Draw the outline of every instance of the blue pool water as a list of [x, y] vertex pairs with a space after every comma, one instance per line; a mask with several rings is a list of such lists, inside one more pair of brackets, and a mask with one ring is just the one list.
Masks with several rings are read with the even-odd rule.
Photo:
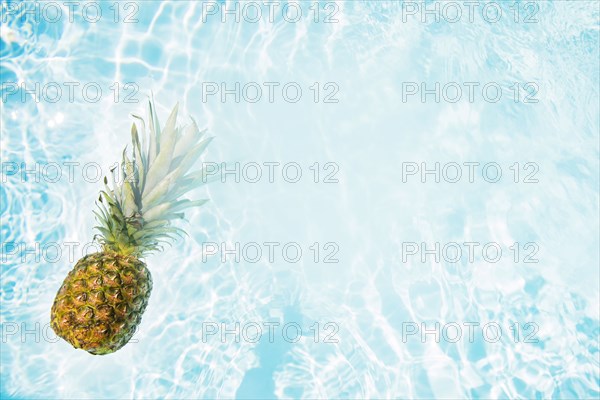
[[[271, 10], [262, 2], [81, 2], [70, 20], [65, 2], [22, 3], [4, 2], [0, 47], [2, 183], [0, 193], [2, 248], [1, 293], [1, 397], [15, 398], [597, 398], [600, 394], [599, 147], [600, 7], [596, 1], [478, 2], [470, 19], [464, 2], [402, 2], [396, 1], [280, 2]], [[155, 282], [151, 300], [133, 342], [110, 356], [92, 356], [57, 339], [48, 325], [51, 304], [60, 284], [93, 236], [95, 198], [101, 188], [100, 176], [119, 160], [130, 137], [131, 113], [144, 115], [145, 100], [153, 92], [162, 123], [178, 100], [183, 123], [191, 116], [215, 137], [202, 162], [225, 163], [230, 172], [239, 164], [239, 183], [232, 171], [194, 193], [210, 203], [189, 213], [180, 226], [189, 234], [146, 260]], [[220, 250], [234, 249], [240, 245], [240, 260]], [[464, 243], [479, 243], [470, 259]], [[441, 259], [426, 253], [439, 243]], [[239, 16], [223, 12], [238, 6]], [[463, 336], [453, 341], [457, 325]], [[269, 243], [278, 242], [269, 258]]]

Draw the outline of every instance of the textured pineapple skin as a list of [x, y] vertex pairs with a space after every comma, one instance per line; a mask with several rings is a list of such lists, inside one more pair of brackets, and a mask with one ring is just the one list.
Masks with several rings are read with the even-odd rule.
[[51, 326], [55, 333], [76, 348], [80, 348], [92, 354], [108, 354], [116, 351], [125, 345], [133, 335], [146, 308], [152, 288], [152, 280], [151, 275], [144, 262], [132, 256], [121, 255], [110, 250], [88, 255], [80, 259], [65, 279], [55, 298], [51, 311]]

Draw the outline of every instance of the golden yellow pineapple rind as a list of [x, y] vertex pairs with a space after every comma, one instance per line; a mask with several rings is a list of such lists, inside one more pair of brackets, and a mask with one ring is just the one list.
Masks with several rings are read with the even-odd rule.
[[94, 354], [107, 354], [117, 351], [131, 339], [141, 321], [142, 315], [146, 308], [152, 288], [151, 274], [144, 263], [133, 256], [124, 256], [110, 251], [87, 255], [79, 261], [69, 273], [58, 292], [51, 310], [51, 325], [56, 334], [68, 342], [76, 348], [80, 348]]

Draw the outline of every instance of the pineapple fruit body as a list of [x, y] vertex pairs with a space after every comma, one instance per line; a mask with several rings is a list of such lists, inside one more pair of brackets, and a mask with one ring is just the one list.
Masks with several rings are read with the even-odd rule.
[[132, 255], [122, 255], [110, 250], [88, 255], [78, 261], [65, 279], [55, 298], [51, 311], [51, 326], [55, 333], [76, 348], [80, 348], [94, 354], [108, 354], [116, 351], [125, 345], [136, 331], [147, 305], [152, 288], [151, 274], [144, 263]]

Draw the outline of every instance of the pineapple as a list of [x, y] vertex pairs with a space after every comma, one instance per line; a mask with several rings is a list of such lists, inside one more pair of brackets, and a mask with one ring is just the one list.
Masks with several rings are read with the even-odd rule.
[[141, 259], [150, 252], [161, 250], [164, 243], [185, 232], [171, 225], [171, 221], [182, 217], [185, 209], [202, 205], [207, 200], [191, 201], [180, 197], [206, 181], [204, 170], [190, 171], [196, 161], [212, 139], [204, 136], [205, 131], [200, 131], [194, 121], [189, 126], [182, 128], [176, 127], [178, 105], [173, 109], [163, 129], [160, 128], [153, 102], [149, 100], [148, 131], [143, 118], [133, 115], [138, 120], [143, 140], [141, 144], [136, 124], [132, 124], [132, 158], [128, 157], [125, 148], [121, 168], [123, 178], [119, 180], [112, 169], [112, 189], [108, 184], [108, 178], [104, 178], [105, 188], [100, 195], [96, 217], [99, 223], [96, 229], [100, 232], [94, 237], [102, 246], [101, 252], [88, 255], [79, 260], [67, 276], [57, 294], [51, 309], [51, 326], [55, 333], [76, 348], [81, 348], [92, 354], [108, 354], [116, 351], [128, 343], [140, 322], [147, 305], [152, 288], [151, 273]]

